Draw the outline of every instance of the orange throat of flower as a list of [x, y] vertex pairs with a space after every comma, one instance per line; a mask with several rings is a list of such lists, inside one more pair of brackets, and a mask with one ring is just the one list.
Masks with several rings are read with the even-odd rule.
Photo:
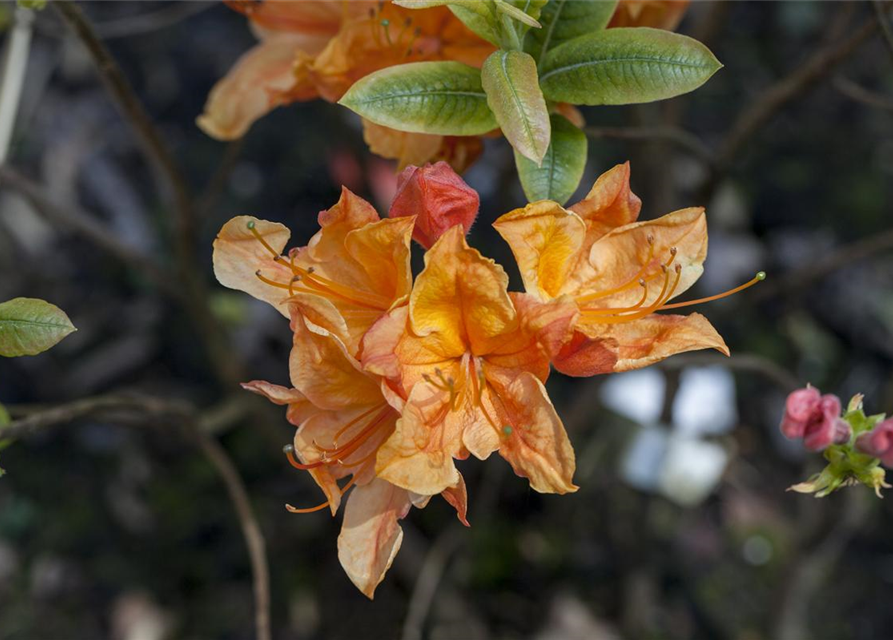
[[[306, 471], [327, 467], [334, 471], [347, 471], [352, 477], [339, 491], [342, 496], [353, 486], [361, 475], [374, 466], [378, 450], [391, 434], [396, 411], [384, 402], [370, 408], [348, 422], [333, 436], [331, 447], [324, 447], [313, 441], [312, 445], [319, 457], [311, 462], [302, 462], [298, 459], [293, 444], [286, 445], [283, 450], [290, 464], [297, 469]], [[322, 510], [329, 506], [329, 500], [319, 505], [308, 508], [296, 508], [287, 503], [286, 508], [291, 513], [310, 513]], [[370, 450], [357, 458], [356, 455], [371, 442]], [[340, 440], [349, 436], [348, 441], [341, 444]]]
[[296, 264], [294, 251], [290, 252], [290, 258], [285, 258], [273, 249], [256, 228], [255, 222], [251, 221], [246, 225], [258, 242], [268, 251], [275, 262], [289, 269], [292, 274], [288, 282], [280, 282], [266, 276], [259, 269], [255, 274], [260, 281], [268, 285], [288, 292], [289, 297], [293, 297], [298, 293], [311, 293], [325, 297], [331, 300], [379, 311], [385, 311], [390, 307], [391, 301], [377, 293], [346, 285], [320, 275], [313, 266], [306, 267]]
[[[676, 262], [677, 248], [671, 246], [667, 260], [655, 258], [654, 239], [650, 234], [647, 238], [649, 247], [648, 256], [637, 273], [624, 283], [612, 288], [575, 297], [581, 316], [581, 321], [587, 324], [621, 324], [641, 319], [655, 312], [692, 306], [728, 297], [752, 286], [765, 279], [766, 273], [760, 270], [750, 281], [722, 293], [689, 301], [674, 303], [668, 303], [675, 293], [680, 283], [683, 268], [681, 264]], [[633, 305], [617, 307], [602, 306], [597, 302], [629, 291], [637, 287], [641, 288], [642, 292], [640, 299]], [[652, 287], [659, 287], [659, 291], [654, 298]], [[652, 297], [652, 302], [645, 304]]]

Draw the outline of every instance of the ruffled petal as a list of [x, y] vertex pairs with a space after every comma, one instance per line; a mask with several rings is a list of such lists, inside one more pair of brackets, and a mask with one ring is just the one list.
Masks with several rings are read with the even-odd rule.
[[[291, 233], [284, 225], [246, 216], [238, 216], [227, 222], [222, 228], [214, 242], [213, 262], [215, 275], [220, 283], [226, 287], [242, 291], [271, 304], [286, 317], [289, 311], [280, 303], [288, 297], [288, 285], [293, 275], [290, 269], [275, 260], [273, 256], [254, 235], [248, 225], [253, 224], [255, 229], [277, 254], [281, 254], [289, 239]], [[258, 276], [258, 272], [266, 278], [282, 284], [285, 288], [273, 286], [262, 281]]]
[[516, 313], [507, 292], [508, 277], [502, 267], [468, 246], [461, 225], [449, 229], [425, 255], [425, 268], [417, 279], [410, 298], [410, 325], [415, 334], [428, 341], [430, 350], [446, 358], [461, 356], [465, 352], [486, 353], [488, 341], [515, 329], [517, 325]]
[[572, 481], [575, 468], [574, 452], [561, 421], [548, 397], [542, 382], [530, 373], [522, 373], [500, 394], [509, 422], [504, 429], [502, 442], [499, 451], [500, 455], [510, 463], [517, 475], [528, 478], [532, 489], [542, 493], [569, 493], [578, 490]]
[[298, 426], [319, 410], [298, 390], [273, 384], [268, 382], [258, 380], [241, 384], [242, 388], [253, 392], [266, 398], [275, 404], [282, 406], [287, 404], [287, 420], [293, 425]]
[[368, 597], [372, 599], [376, 588], [391, 565], [401, 545], [403, 534], [398, 521], [407, 515], [411, 505], [408, 492], [383, 480], [377, 479], [367, 485], [354, 488], [347, 502], [341, 534], [338, 539], [338, 554], [340, 562], [351, 581]]

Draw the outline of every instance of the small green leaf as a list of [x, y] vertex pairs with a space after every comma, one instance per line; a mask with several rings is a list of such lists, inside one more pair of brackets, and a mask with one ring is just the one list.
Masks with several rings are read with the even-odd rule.
[[583, 175], [587, 159], [588, 141], [585, 134], [564, 117], [554, 113], [551, 117], [551, 142], [540, 166], [515, 151], [515, 159], [518, 172], [525, 195], [530, 202], [541, 200], [553, 200], [563, 205], [574, 193]]
[[549, 51], [542, 60], [540, 67], [540, 82], [544, 95], [551, 100], [588, 105], [616, 105], [649, 102], [669, 98], [689, 92], [702, 85], [722, 66], [705, 46], [692, 38], [662, 30], [646, 28], [617, 28], [597, 32], [576, 38]]
[[411, 9], [424, 9], [443, 6], [456, 6], [465, 8], [474, 12], [480, 15], [486, 15], [491, 13], [488, 5], [492, 4], [492, 0], [489, 3], [484, 0], [393, 0], [393, 4]]
[[529, 27], [541, 28], [541, 24], [536, 19], [529, 15], [523, 10], [503, 0], [496, 3], [497, 10], [515, 20], [516, 20]]
[[539, 62], [552, 49], [575, 38], [605, 29], [616, 9], [618, 0], [551, 0], [542, 10], [539, 20], [543, 29], [530, 31], [525, 41], [525, 50]]
[[486, 93], [489, 106], [501, 127], [504, 134], [516, 151], [540, 165], [548, 147], [550, 136], [550, 124], [548, 110], [537, 80], [536, 63], [530, 55], [519, 51], [499, 50], [490, 55], [484, 63], [481, 72], [482, 83]]
[[67, 316], [61, 309], [43, 300], [26, 298], [17, 298], [0, 304], [0, 356], [13, 357], [38, 354], [52, 347], [68, 335], [76, 330]]
[[450, 4], [449, 9], [463, 24], [480, 37], [497, 46], [500, 46], [500, 37], [492, 15], [485, 16], [476, 11], [460, 6]]
[[411, 63], [387, 68], [364, 77], [352, 86], [339, 103], [377, 124], [403, 131], [447, 135], [479, 135], [497, 128], [496, 119], [487, 104], [487, 97], [482, 86], [480, 70], [457, 61]]
[[39, 11], [44, 9], [47, 5], [47, 0], [17, 0], [18, 6], [24, 8]]

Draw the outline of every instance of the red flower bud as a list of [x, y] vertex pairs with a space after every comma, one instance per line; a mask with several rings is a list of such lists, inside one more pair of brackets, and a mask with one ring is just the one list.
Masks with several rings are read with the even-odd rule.
[[893, 468], [893, 418], [889, 418], [879, 423], [870, 431], [859, 435], [856, 440], [855, 445], [856, 450], [862, 453], [881, 459], [882, 463], [887, 467]]
[[781, 425], [782, 432], [789, 438], [803, 438], [805, 448], [811, 451], [820, 451], [833, 444], [840, 444], [848, 441], [851, 434], [851, 427], [841, 416], [841, 403], [838, 397], [832, 394], [821, 395], [819, 391], [811, 386], [793, 392], [788, 396], [785, 413]]
[[479, 195], [445, 162], [441, 161], [433, 165], [427, 163], [424, 167], [409, 166], [399, 175], [396, 195], [389, 211], [389, 217], [417, 216], [413, 234], [413, 238], [427, 249], [431, 247], [442, 234], [455, 225], [462, 225], [467, 234], [477, 215], [480, 203]]

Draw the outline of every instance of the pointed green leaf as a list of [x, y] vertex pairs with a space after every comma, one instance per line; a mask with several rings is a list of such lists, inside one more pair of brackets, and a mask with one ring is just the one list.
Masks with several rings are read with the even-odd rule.
[[498, 11], [523, 24], [529, 27], [541, 28], [541, 24], [534, 18], [528, 14], [522, 9], [515, 6], [503, 0], [504, 1], [498, 1], [496, 5]]
[[525, 195], [530, 202], [541, 200], [553, 200], [563, 205], [574, 193], [583, 175], [587, 159], [588, 141], [585, 134], [564, 117], [554, 113], [551, 117], [551, 142], [540, 167], [515, 151], [515, 159], [518, 172]]
[[415, 9], [424, 9], [442, 6], [454, 6], [463, 8], [483, 16], [492, 15], [490, 7], [493, 1], [479, 0], [394, 0], [393, 3], [406, 8]]
[[387, 68], [364, 77], [352, 86], [339, 102], [372, 122], [403, 131], [447, 135], [479, 135], [497, 128], [496, 119], [487, 104], [487, 97], [482, 86], [480, 70], [457, 61], [411, 63]]
[[542, 29], [530, 31], [525, 41], [525, 50], [540, 62], [543, 56], [552, 49], [575, 38], [605, 29], [617, 7], [617, 0], [551, 0], [542, 10], [539, 20], [542, 25]]
[[76, 330], [66, 314], [56, 306], [39, 299], [17, 298], [0, 304], [0, 356], [13, 357], [38, 354], [52, 347], [72, 332]]
[[649, 102], [669, 98], [689, 92], [702, 85], [722, 66], [705, 46], [694, 39], [667, 31], [647, 28], [617, 28], [597, 32], [574, 39], [551, 50], [544, 57], [540, 65], [540, 82], [544, 95], [551, 100], [587, 105], [616, 105]]
[[492, 15], [485, 16], [476, 11], [457, 5], [449, 5], [450, 10], [463, 24], [480, 37], [497, 46], [501, 45], [500, 44], [499, 34]]
[[524, 156], [539, 164], [548, 148], [550, 135], [550, 125], [548, 111], [537, 78], [536, 64], [532, 57], [523, 52], [499, 50], [490, 55], [484, 63], [481, 72], [482, 83], [487, 95], [487, 101], [506, 137], [514, 148]]

